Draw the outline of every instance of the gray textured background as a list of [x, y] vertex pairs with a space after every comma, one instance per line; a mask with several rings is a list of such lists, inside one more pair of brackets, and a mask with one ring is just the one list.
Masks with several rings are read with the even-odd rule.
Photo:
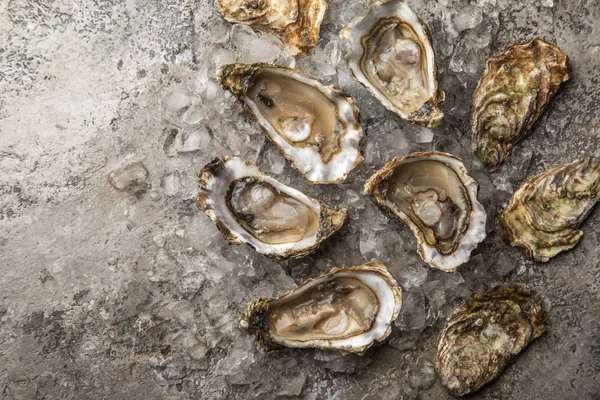
[[[600, 4], [594, 0], [447, 0], [408, 0], [432, 30], [439, 70], [440, 88], [446, 92], [444, 124], [432, 131], [407, 124], [382, 108], [350, 75], [340, 56], [339, 29], [367, 8], [363, 0], [330, 0], [319, 47], [310, 55], [294, 58], [279, 50], [272, 40], [222, 21], [212, 1], [160, 0], [0, 0], [0, 394], [1, 398], [160, 399], [234, 399], [296, 396], [307, 399], [439, 399], [447, 396], [438, 381], [432, 384], [430, 368], [439, 331], [454, 306], [472, 293], [503, 282], [519, 282], [542, 292], [553, 321], [550, 331], [536, 342], [494, 383], [473, 397], [483, 399], [600, 399], [600, 288], [598, 211], [583, 224], [584, 238], [576, 248], [543, 265], [525, 260], [521, 251], [504, 245], [497, 234], [497, 216], [513, 191], [528, 176], [583, 155], [598, 155], [600, 116]], [[362, 143], [365, 160], [341, 186], [310, 186], [281, 157], [242, 108], [214, 84], [215, 67], [228, 62], [264, 60], [292, 65], [351, 92], [358, 100], [366, 135]], [[286, 350], [265, 355], [256, 351], [253, 338], [236, 329], [236, 315], [247, 301], [279, 293], [331, 266], [356, 264], [372, 258], [382, 260], [411, 296], [388, 342], [361, 357], [314, 350]], [[281, 262], [266, 259], [245, 246], [228, 247], [209, 220], [195, 208], [195, 173], [216, 155], [237, 155], [257, 163], [267, 173], [328, 203], [349, 207], [350, 222], [315, 254], [302, 260]], [[488, 237], [456, 275], [433, 271], [419, 260], [411, 232], [399, 222], [391, 221], [360, 193], [363, 181], [391, 156], [429, 148], [459, 154], [480, 185], [480, 198], [488, 213]], [[570, 56], [573, 72], [534, 131], [499, 170], [489, 171], [471, 154], [468, 118], [472, 92], [487, 58], [511, 43], [540, 36], [554, 42]], [[106, 177], [138, 160], [148, 169], [145, 192], [117, 191]]]

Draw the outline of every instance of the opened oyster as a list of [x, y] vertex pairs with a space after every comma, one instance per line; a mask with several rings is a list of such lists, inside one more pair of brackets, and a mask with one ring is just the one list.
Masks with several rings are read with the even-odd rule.
[[485, 228], [486, 216], [484, 208], [477, 200], [478, 185], [474, 179], [468, 175], [464, 166], [459, 158], [450, 154], [438, 152], [423, 152], [395, 158], [386, 164], [372, 175], [365, 184], [364, 190], [392, 214], [400, 218], [409, 226], [416, 238], [419, 253], [422, 259], [434, 267], [449, 272], [455, 271], [457, 267], [468, 260], [471, 252], [486, 236]]
[[287, 51], [293, 55], [310, 51], [318, 43], [320, 27], [327, 7], [325, 0], [301, 0], [295, 1], [285, 0], [281, 1], [269, 0], [218, 0], [218, 9], [227, 21], [248, 25], [256, 30], [274, 35], [282, 41]]
[[568, 57], [556, 47], [544, 41], [537, 39], [524, 44], [511, 45], [500, 55], [489, 59], [486, 64], [486, 68], [473, 95], [473, 103], [471, 119], [473, 149], [481, 160], [492, 167], [501, 163], [509, 156], [513, 147], [530, 133], [535, 123], [562, 83], [569, 79]]
[[514, 361], [518, 354], [534, 340], [545, 332], [548, 322], [548, 318], [542, 307], [539, 294], [526, 291], [516, 283], [506, 287], [500, 287], [488, 292], [475, 295], [464, 304], [455, 310], [440, 336], [435, 368], [442, 384], [453, 396], [461, 397], [478, 390], [499, 376], [510, 363]]
[[444, 93], [438, 90], [434, 55], [430, 31], [403, 1], [372, 1], [366, 15], [358, 23], [346, 25], [340, 35], [346, 42], [347, 51], [346, 60], [355, 78], [361, 83], [388, 109], [405, 120], [429, 127], [435, 127], [441, 123], [444, 114], [436, 107], [444, 98]]
[[531, 178], [519, 187], [502, 213], [500, 220], [501, 233], [505, 240], [513, 246], [519, 246], [526, 249], [528, 256], [539, 262], [546, 262], [560, 252], [573, 248], [579, 241], [583, 234], [578, 228], [592, 210], [600, 196], [600, 167], [596, 158], [590, 157], [559, 166], [541, 173]]
[[315, 348], [338, 350], [345, 354], [350, 353], [363, 354], [373, 343], [383, 341], [391, 332], [391, 323], [397, 318], [401, 305], [401, 289], [382, 263], [370, 262], [359, 266], [330, 268], [317, 278], [309, 279], [297, 287], [279, 296], [248, 303], [239, 318], [240, 327], [256, 335], [263, 350], [270, 350], [282, 347], [307, 348]]
[[224, 66], [218, 71], [218, 80], [223, 88], [232, 92], [254, 116], [271, 140], [276, 144], [287, 159], [312, 183], [335, 183], [343, 181], [349, 172], [363, 159], [358, 146], [363, 133], [359, 120], [359, 113], [354, 101], [348, 94], [323, 85], [314, 79], [295, 70], [273, 65], [260, 63], [256, 64], [232, 64]]
[[346, 216], [346, 210], [330, 207], [261, 173], [259, 169], [249, 162], [236, 158], [226, 158], [221, 159], [217, 158], [205, 166], [198, 175], [200, 190], [197, 200], [198, 205], [215, 223], [226, 239], [231, 243], [247, 243], [260, 253], [275, 258], [302, 257], [316, 249], [320, 243], [341, 228]]

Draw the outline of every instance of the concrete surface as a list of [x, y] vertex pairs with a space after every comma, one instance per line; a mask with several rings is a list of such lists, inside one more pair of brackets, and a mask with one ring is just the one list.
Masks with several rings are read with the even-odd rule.
[[[330, 1], [319, 47], [309, 56], [292, 57], [278, 50], [272, 39], [224, 22], [210, 0], [0, 0], [0, 395], [4, 399], [232, 399], [290, 397], [306, 399], [441, 399], [449, 397], [430, 372], [438, 333], [451, 309], [472, 293], [503, 282], [519, 282], [542, 293], [554, 324], [494, 383], [472, 397], [478, 399], [600, 399], [600, 287], [599, 212], [594, 212], [583, 225], [584, 238], [576, 248], [543, 265], [525, 260], [522, 252], [501, 242], [495, 220], [511, 193], [527, 176], [583, 155], [598, 155], [600, 122], [600, 5], [596, 0], [409, 0], [411, 5], [432, 30], [439, 70], [439, 83], [447, 98], [441, 107], [447, 116], [442, 126], [431, 131], [409, 125], [383, 109], [349, 74], [341, 59], [338, 30], [367, 7], [363, 0]], [[341, 186], [310, 186], [287, 164], [245, 111], [214, 84], [215, 68], [227, 62], [273, 61], [294, 66], [349, 91], [357, 98], [366, 134], [362, 146], [366, 159]], [[385, 262], [407, 292], [419, 294], [395, 326], [390, 341], [360, 357], [315, 350], [285, 350], [264, 355], [256, 350], [253, 338], [236, 329], [236, 316], [247, 301], [277, 294], [331, 266], [359, 264], [372, 257]], [[281, 262], [266, 259], [244, 246], [229, 247], [206, 217], [195, 208], [195, 173], [216, 155], [237, 155], [257, 163], [265, 172], [316, 197], [349, 208], [350, 223], [313, 255], [302, 260]], [[388, 219], [361, 192], [362, 184], [374, 169], [395, 155], [429, 148], [458, 154], [480, 184], [480, 197], [488, 213], [488, 237], [455, 276], [427, 268], [416, 255], [414, 239], [405, 225]], [[532, 134], [497, 171], [489, 171], [471, 154], [468, 121], [471, 95], [487, 57], [511, 43], [536, 37], [553, 41], [570, 56], [573, 72]], [[404, 323], [412, 312], [427, 319]]]

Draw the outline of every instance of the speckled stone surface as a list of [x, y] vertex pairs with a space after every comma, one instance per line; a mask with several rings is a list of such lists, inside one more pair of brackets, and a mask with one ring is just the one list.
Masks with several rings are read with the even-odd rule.
[[[366, 10], [365, 0], [330, 1], [318, 47], [309, 55], [293, 57], [279, 50], [273, 39], [224, 22], [212, 1], [0, 0], [0, 397], [8, 399], [264, 399], [279, 398], [324, 399], [443, 399], [449, 397], [431, 371], [438, 335], [452, 309], [471, 294], [505, 282], [518, 282], [541, 293], [552, 320], [549, 332], [534, 342], [498, 380], [474, 395], [473, 399], [598, 399], [600, 395], [600, 214], [596, 209], [582, 226], [585, 235], [578, 246], [542, 265], [526, 260], [522, 251], [505, 245], [498, 235], [497, 217], [513, 192], [528, 176], [581, 156], [600, 155], [600, 4], [593, 0], [408, 0], [412, 8], [431, 28], [438, 65], [440, 89], [446, 92], [444, 124], [432, 130], [410, 125], [384, 109], [348, 73], [338, 35], [343, 25]], [[233, 62], [269, 61], [295, 67], [352, 93], [362, 112], [364, 162], [341, 185], [316, 186], [306, 183], [266, 139], [247, 112], [215, 84], [216, 67]], [[286, 350], [262, 355], [256, 348], [254, 338], [237, 329], [236, 318], [247, 301], [280, 293], [332, 266], [358, 264], [370, 259], [383, 261], [405, 290], [405, 306], [388, 342], [359, 356], [314, 350]], [[210, 158], [233, 154], [257, 163], [264, 172], [321, 200], [349, 208], [349, 223], [314, 254], [296, 261], [268, 260], [245, 246], [228, 246], [212, 223], [195, 207], [195, 174]], [[365, 179], [392, 156], [426, 150], [446, 151], [459, 155], [480, 186], [480, 199], [488, 214], [488, 237], [455, 275], [433, 270], [419, 259], [412, 233], [400, 222], [388, 219], [361, 191]], [[469, 113], [472, 94], [487, 57], [503, 50], [507, 45], [538, 37], [554, 42], [571, 58], [572, 79], [561, 88], [533, 132], [498, 169], [489, 170], [474, 156], [470, 148]]]

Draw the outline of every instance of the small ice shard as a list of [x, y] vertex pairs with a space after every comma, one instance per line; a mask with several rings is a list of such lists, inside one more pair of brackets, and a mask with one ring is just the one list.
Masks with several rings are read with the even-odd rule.
[[404, 331], [411, 330], [421, 330], [425, 328], [427, 315], [426, 314], [425, 297], [423, 292], [419, 287], [411, 290], [405, 290], [403, 293], [403, 305], [398, 319], [396, 319], [395, 324], [398, 328]]
[[180, 323], [184, 325], [188, 325], [193, 321], [194, 317], [194, 306], [190, 302], [186, 300], [181, 300], [183, 301], [179, 301], [172, 305], [171, 311], [174, 318]]
[[434, 363], [432, 361], [422, 358], [421, 357], [409, 372], [408, 374], [409, 384], [412, 388], [423, 390], [429, 389], [434, 384], [436, 379]]
[[210, 134], [205, 126], [199, 125], [200, 126], [184, 128], [180, 130], [173, 129], [167, 137], [163, 146], [163, 149], [166, 154], [171, 157], [177, 154], [191, 153], [201, 150], [210, 151], [210, 147], [211, 139]]
[[284, 380], [285, 384], [282, 386], [280, 391], [278, 395], [281, 396], [299, 396], [301, 393], [307, 377], [303, 375], [299, 375], [293, 378]]
[[162, 180], [161, 185], [165, 192], [168, 196], [172, 196], [176, 194], [179, 188], [180, 184], [180, 175], [181, 175], [179, 171], [175, 170], [175, 171], [170, 172], [165, 175]]
[[416, 133], [415, 138], [415, 142], [418, 143], [428, 143], [432, 142], [434, 138], [434, 134], [432, 130], [426, 128], [422, 128]]
[[121, 191], [126, 191], [135, 194], [140, 194], [145, 192], [148, 188], [147, 178], [149, 174], [147, 169], [142, 162], [134, 162], [121, 167], [111, 172], [108, 176], [109, 183], [115, 188]]

